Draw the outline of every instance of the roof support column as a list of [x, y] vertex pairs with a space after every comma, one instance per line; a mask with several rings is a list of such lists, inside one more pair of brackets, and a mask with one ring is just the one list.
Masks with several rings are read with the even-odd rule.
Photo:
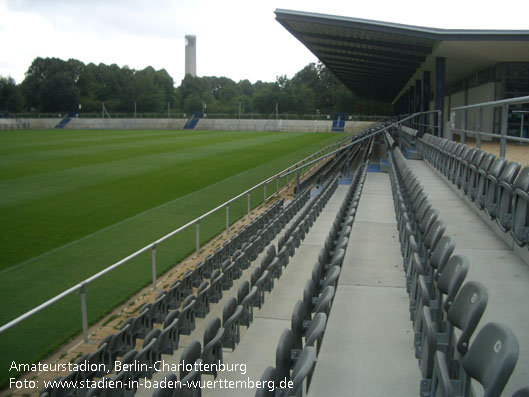
[[422, 87], [422, 81], [419, 79], [417, 79], [415, 85], [415, 112], [419, 112], [421, 111], [422, 103], [422, 97], [421, 93]]
[[415, 93], [413, 87], [410, 87], [408, 91], [409, 93], [409, 99], [410, 97], [408, 113], [411, 114], [415, 113], [414, 112], [415, 106], [415, 99], [414, 95]]
[[444, 104], [444, 88], [445, 82], [446, 60], [444, 57], [436, 57], [436, 65], [435, 72], [436, 76], [435, 93], [435, 110], [441, 111], [441, 120], [438, 120], [439, 116], [437, 114], [435, 117], [436, 124], [439, 128], [437, 132], [437, 136], [443, 137], [443, 126]]
[[[422, 111], [427, 113], [430, 109], [430, 81], [431, 75], [430, 71], [424, 71], [423, 74], [422, 97]], [[422, 133], [427, 133], [429, 130], [429, 122], [430, 118], [428, 114], [425, 114], [423, 118], [424, 129]]]
[[[415, 96], [414, 94], [415, 102], [415, 107], [414, 112], [417, 113], [421, 111], [422, 103], [421, 99], [422, 99], [421, 91], [422, 89], [422, 83], [420, 79], [417, 79], [415, 83]], [[421, 117], [415, 119], [416, 126], [415, 127], [416, 130], [421, 131], [422, 129], [422, 125], [421, 127], [422, 122]]]

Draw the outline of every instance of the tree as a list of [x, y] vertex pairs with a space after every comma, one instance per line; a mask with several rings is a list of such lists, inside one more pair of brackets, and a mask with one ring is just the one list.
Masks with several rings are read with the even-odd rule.
[[46, 112], [59, 112], [72, 110], [76, 109], [80, 99], [79, 89], [75, 86], [82, 72], [83, 65], [78, 61], [72, 59], [68, 61], [64, 61], [57, 58], [42, 58], [38, 57], [33, 62], [26, 73], [26, 76], [22, 84], [22, 88], [26, 105], [31, 108]]
[[20, 86], [17, 86], [15, 81], [11, 76], [6, 77], [0, 76], [0, 111], [17, 112], [22, 111], [23, 107], [23, 99], [21, 91]]
[[388, 104], [360, 99], [346, 87], [322, 63], [309, 63], [290, 80], [286, 75], [278, 76], [274, 82], [257, 81], [253, 84], [247, 80], [242, 80], [237, 83], [226, 77], [207, 76], [201, 77], [185, 76], [179, 87], [174, 88], [174, 81], [165, 69], [157, 70], [149, 66], [142, 70], [135, 70], [125, 66], [98, 64], [90, 63], [86, 65], [76, 59], [65, 61], [55, 58], [38, 58], [32, 62], [21, 85], [17, 85], [11, 80], [3, 78], [0, 95], [1, 105], [17, 111], [27, 108], [38, 111], [61, 112], [77, 109], [77, 103], [81, 103], [83, 112], [100, 112], [102, 102], [109, 112], [133, 112], [135, 104], [139, 112], [165, 112], [168, 103], [172, 111], [182, 111], [188, 113], [201, 112], [205, 103], [208, 113], [224, 113], [237, 114], [240, 108], [243, 113], [254, 112], [269, 115], [275, 112], [277, 102], [280, 113], [313, 114], [317, 112], [324, 114], [340, 112], [362, 114], [389, 113], [390, 108]]

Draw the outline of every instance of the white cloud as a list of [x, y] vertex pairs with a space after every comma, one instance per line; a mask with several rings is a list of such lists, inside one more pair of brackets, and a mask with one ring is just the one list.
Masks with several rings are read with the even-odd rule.
[[151, 65], [157, 69], [165, 68], [179, 85], [184, 73], [184, 36], [191, 33], [197, 35], [197, 70], [199, 75], [227, 76], [235, 80], [243, 79], [273, 81], [276, 76], [286, 74], [290, 77], [308, 63], [317, 59], [276, 21], [273, 12], [276, 8], [282, 8], [443, 28], [523, 29], [527, 27], [525, 13], [515, 11], [525, 9], [525, 1], [509, 1], [509, 7], [489, 7], [481, 1], [465, 1], [446, 0], [435, 8], [423, 0], [391, 1], [372, 0], [361, 4], [348, 0], [321, 1], [311, 0], [256, 1], [230, 0], [158, 0], [154, 2], [143, 0], [0, 0], [0, 39], [3, 55], [0, 61], [0, 75], [12, 75], [19, 83], [35, 57], [75, 58], [85, 62], [125, 65], [139, 70]]

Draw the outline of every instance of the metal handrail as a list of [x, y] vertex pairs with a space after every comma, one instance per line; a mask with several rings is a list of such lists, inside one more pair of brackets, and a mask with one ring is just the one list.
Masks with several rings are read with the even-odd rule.
[[[513, 141], [529, 143], [529, 139], [521, 137], [508, 136], [508, 122], [509, 106], [518, 104], [529, 103], [529, 96], [512, 98], [456, 107], [451, 109], [450, 126], [451, 135], [449, 139], [453, 139], [454, 132], [461, 136], [461, 143], [465, 143], [466, 135], [476, 135], [476, 145], [478, 149], [481, 147], [481, 137], [486, 136], [500, 139], [500, 157], [505, 159], [506, 147], [507, 141]], [[480, 131], [483, 123], [483, 108], [502, 107], [501, 120], [501, 127], [500, 134]], [[467, 112], [470, 109], [478, 109], [478, 122], [477, 131], [466, 129]], [[456, 111], [461, 111], [461, 115], [460, 128], [456, 128]]]
[[[0, 333], [6, 331], [22, 321], [48, 307], [65, 297], [79, 290], [81, 297], [81, 306], [84, 340], [88, 342], [88, 334], [85, 287], [90, 283], [134, 258], [150, 250], [152, 251], [152, 270], [153, 288], [156, 289], [156, 246], [166, 240], [172, 237], [193, 225], [197, 225], [196, 244], [197, 253], [200, 247], [199, 241], [200, 239], [199, 229], [200, 221], [205, 218], [223, 208], [227, 209], [226, 222], [226, 231], [229, 227], [229, 205], [236, 200], [248, 194], [248, 214], [250, 211], [250, 195], [252, 191], [265, 185], [265, 201], [267, 200], [266, 193], [266, 185], [272, 181], [277, 179], [279, 187], [279, 179], [295, 172], [298, 176], [300, 171], [317, 162], [351, 146], [352, 144], [346, 145], [338, 149], [326, 153], [315, 159], [314, 157], [337, 146], [342, 145], [345, 141], [350, 140], [351, 136], [349, 135], [344, 138], [336, 142], [325, 147], [261, 182], [193, 220], [131, 254], [106, 268], [73, 286], [0, 327]], [[306, 161], [312, 158], [313, 160]]]
[[529, 96], [522, 97], [512, 98], [502, 100], [492, 101], [475, 104], [456, 107], [451, 108], [451, 110], [460, 110], [476, 108], [491, 107], [506, 105], [511, 105], [523, 103], [529, 103]]

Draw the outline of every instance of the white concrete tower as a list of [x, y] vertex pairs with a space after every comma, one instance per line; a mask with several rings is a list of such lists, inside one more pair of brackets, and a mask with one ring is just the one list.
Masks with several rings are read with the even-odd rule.
[[196, 76], [196, 35], [185, 35], [185, 75], [189, 74], [194, 77]]

